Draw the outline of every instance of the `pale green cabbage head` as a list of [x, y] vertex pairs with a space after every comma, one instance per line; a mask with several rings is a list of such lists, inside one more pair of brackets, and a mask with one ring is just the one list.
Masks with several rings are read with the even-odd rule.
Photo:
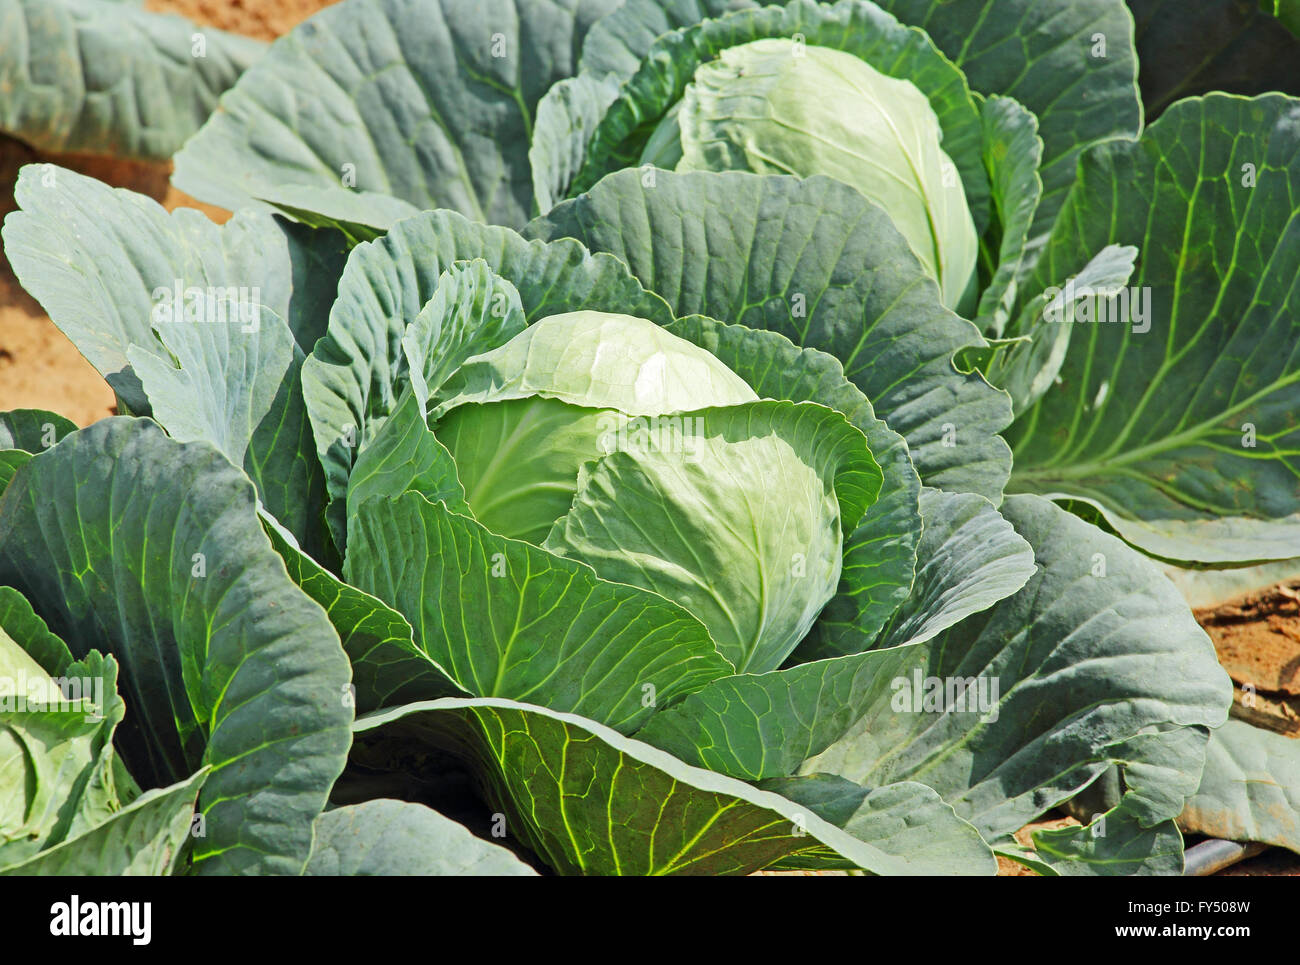
[[850, 185], [887, 212], [931, 277], [938, 281], [944, 305], [955, 307], [973, 280], [979, 243], [958, 170], [941, 147], [942, 130], [928, 99], [912, 83], [886, 76], [856, 56], [830, 48], [800, 45], [784, 39], [763, 39], [729, 48], [698, 68], [681, 101], [663, 118], [644, 150], [641, 162], [682, 171], [744, 171], [801, 176], [827, 175]]
[[654, 591], [686, 608], [705, 624], [718, 647], [739, 669], [774, 670], [804, 636], [836, 589], [843, 563], [839, 506], [831, 475], [808, 461], [817, 443], [787, 428], [790, 403], [762, 402], [748, 384], [707, 351], [642, 318], [588, 311], [545, 317], [494, 350], [469, 359], [443, 387], [433, 414], [435, 434], [451, 453], [471, 511], [488, 529], [590, 564], [602, 578]]

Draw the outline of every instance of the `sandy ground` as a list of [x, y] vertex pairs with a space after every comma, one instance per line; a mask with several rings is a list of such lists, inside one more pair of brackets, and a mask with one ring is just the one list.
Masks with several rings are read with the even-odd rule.
[[[7, 260], [0, 251], [0, 409], [41, 408], [56, 411], [83, 426], [113, 413], [114, 397], [105, 383], [14, 279]], [[1300, 586], [1284, 587], [1213, 610], [1197, 611], [1197, 616], [1215, 640], [1222, 662], [1238, 682], [1254, 682], [1261, 692], [1254, 709], [1258, 724], [1300, 738]], [[182, 206], [198, 207], [215, 220], [224, 221], [229, 213], [200, 203], [169, 185], [170, 163], [150, 164], [80, 156], [41, 154], [16, 141], [0, 136], [0, 218], [13, 209], [12, 187], [21, 165], [48, 160], [119, 187], [126, 187], [154, 198], [169, 210]], [[147, 0], [148, 9], [186, 15], [197, 22], [270, 41], [334, 0]], [[1228, 873], [1300, 875], [1300, 859], [1275, 850], [1231, 869]], [[1007, 876], [1033, 875], [1028, 870], [1000, 858], [1000, 874]], [[1073, 823], [1072, 819], [1049, 817], [1020, 833], [1027, 845], [1029, 829]]]

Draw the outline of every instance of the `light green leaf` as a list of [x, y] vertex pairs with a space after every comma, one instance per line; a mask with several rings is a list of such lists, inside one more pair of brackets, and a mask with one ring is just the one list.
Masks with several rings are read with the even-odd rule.
[[535, 872], [505, 848], [474, 837], [465, 827], [422, 805], [394, 800], [378, 799], [325, 812], [316, 820], [316, 839], [312, 855], [304, 874], [319, 876], [536, 876]]
[[1188, 774], [1197, 774], [1206, 730], [1225, 721], [1232, 687], [1210, 644], [1181, 599], [1153, 565], [1115, 539], [1040, 498], [1008, 497], [1000, 512], [1035, 550], [1037, 572], [1019, 592], [911, 649], [923, 655], [922, 663], [889, 702], [876, 705], [836, 744], [804, 765], [804, 773], [833, 773], [869, 786], [909, 779], [930, 785], [990, 842], [1010, 834], [1092, 782], [1113, 763], [1132, 766], [1129, 803], [1146, 827], [1176, 815], [1188, 790]]
[[760, 786], [809, 807], [820, 817], [891, 855], [903, 857], [914, 867], [913, 874], [936, 875], [996, 875], [997, 864], [990, 849], [973, 826], [962, 819], [930, 787], [909, 781], [868, 789], [829, 774], [767, 780]]
[[18, 588], [78, 655], [97, 645], [117, 657], [130, 712], [116, 742], [133, 774], [148, 787], [187, 778], [205, 764], [213, 767], [200, 801], [208, 835], [195, 843], [194, 862], [203, 873], [252, 872], [299, 873], [310, 851], [311, 826], [345, 761], [352, 710], [345, 702], [350, 670], [326, 614], [291, 583], [258, 522], [255, 495], [249, 481], [210, 445], [173, 442], [148, 420], [116, 417], [73, 434], [23, 467], [0, 500], [0, 582]]
[[184, 858], [198, 795], [210, 771], [204, 767], [188, 779], [167, 787], [148, 791], [109, 819], [82, 834], [17, 865], [0, 868], [0, 875], [77, 876], [157, 876], [177, 873]]
[[611, 174], [586, 195], [563, 204], [529, 227], [530, 236], [549, 238], [572, 237], [623, 260], [645, 286], [663, 296], [678, 316], [697, 313], [787, 335], [794, 343], [833, 355], [891, 429], [903, 435], [924, 482], [940, 488], [977, 492], [997, 501], [1010, 470], [1007, 446], [997, 434], [1010, 422], [1009, 397], [988, 385], [980, 374], [958, 372], [951, 358], [960, 349], [985, 343], [972, 324], [945, 310], [902, 239], [882, 211], [839, 182], [820, 177], [800, 179], [739, 173], [715, 174], [655, 172], [655, 187], [643, 186], [639, 170]]
[[1232, 719], [1211, 734], [1200, 785], [1178, 820], [1185, 831], [1239, 841], [1258, 841], [1300, 852], [1300, 742]]
[[705, 348], [745, 380], [761, 397], [815, 402], [837, 410], [867, 437], [868, 448], [883, 474], [880, 492], [855, 529], [845, 535], [841, 580], [835, 596], [823, 609], [803, 646], [834, 646], [828, 653], [857, 653], [868, 648], [887, 618], [908, 595], [913, 579], [921, 521], [918, 501], [920, 483], [903, 438], [877, 418], [868, 399], [844, 377], [842, 366], [834, 357], [813, 349], [800, 349], [779, 333], [725, 324], [698, 315], [676, 320], [668, 330]]
[[1252, 99], [1212, 95], [1186, 101], [1169, 110], [1136, 142], [1118, 141], [1091, 150], [1033, 279], [1035, 292], [1060, 283], [1109, 243], [1137, 244], [1141, 252], [1127, 302], [1129, 324], [1096, 322], [1075, 333], [1057, 385], [1023, 416], [1008, 434], [1016, 456], [1011, 489], [1085, 501], [1097, 507], [1125, 540], [1168, 560], [1240, 562], [1292, 558], [1300, 542], [1300, 429], [1293, 415], [1300, 406], [1300, 315], [1294, 309], [1300, 286], [1300, 100], [1270, 94]]
[[449, 208], [476, 220], [520, 226], [535, 214], [527, 155], [537, 102], [552, 84], [575, 73], [578, 48], [591, 22], [614, 7], [612, 0], [562, 0], [541, 4], [501, 0], [412, 3], [407, 0], [352, 0], [322, 11], [278, 41], [222, 101], [222, 107], [176, 157], [175, 184], [197, 198], [235, 210], [258, 201], [312, 213], [325, 223], [344, 222], [384, 229], [420, 210]]
[[103, 154], [129, 158], [166, 159], [201, 125], [216, 105], [217, 99], [265, 49], [264, 43], [219, 30], [202, 28], [180, 17], [150, 13], [127, 4], [86, 0], [0, 0], [0, 113], [0, 129], [46, 152]]
[[883, 630], [876, 645], [886, 647], [923, 642], [1019, 591], [1036, 572], [1034, 550], [984, 498], [971, 494], [954, 494], [924, 489], [920, 501], [924, 530], [918, 551], [918, 569], [911, 593]]
[[406, 616], [415, 630], [415, 644], [472, 695], [534, 701], [558, 710], [579, 712], [621, 730], [634, 730], [660, 702], [667, 702], [731, 671], [731, 667], [716, 651], [703, 626], [679, 606], [646, 591], [600, 580], [587, 565], [559, 558], [527, 543], [505, 538], [410, 491], [390, 500], [375, 498], [357, 508], [344, 574], [347, 581], [385, 601]]
[[550, 315], [503, 345], [479, 353], [460, 368], [441, 392], [435, 418], [465, 403], [490, 403], [538, 396], [597, 409], [615, 409], [629, 416], [655, 416], [757, 401], [757, 397], [747, 383], [707, 351], [647, 320], [616, 313], [586, 311]]
[[852, 531], [880, 490], [881, 473], [867, 449], [864, 436], [839, 413], [816, 404], [768, 400], [683, 413], [690, 446], [668, 451], [654, 447], [623, 448], [582, 467], [571, 508], [553, 527], [543, 546], [555, 553], [590, 564], [605, 579], [642, 587], [679, 603], [703, 621], [719, 651], [741, 672], [774, 670], [793, 651], [838, 587], [842, 565], [842, 531]]
[[[119, 806], [111, 785], [113, 753], [111, 738], [124, 712], [116, 690], [117, 664], [93, 651], [85, 664], [71, 663], [62, 676], [68, 683], [67, 694], [61, 688], [62, 681], [51, 676], [0, 627], [0, 867], [19, 863], [73, 835], [91, 823], [88, 814], [100, 818]], [[94, 780], [97, 773], [108, 780]]]
[[358, 738], [445, 748], [457, 754], [476, 772], [490, 807], [506, 816], [507, 833], [520, 839], [559, 874], [694, 875], [747, 874], [784, 860], [805, 856], [829, 859], [838, 855], [844, 864], [883, 874], [907, 874], [912, 864], [849, 835], [788, 800], [727, 777], [686, 765], [665, 753], [582, 717], [501, 699], [446, 699], [378, 712], [356, 722]]
[[806, 760], [815, 756], [846, 735], [852, 726], [878, 704], [888, 704], [894, 690], [893, 681], [904, 678], [921, 660], [920, 654], [908, 648], [892, 648], [817, 661], [765, 673], [732, 675], [712, 682], [677, 705], [655, 715], [636, 737], [671, 753], [689, 763], [750, 782], [794, 775]]

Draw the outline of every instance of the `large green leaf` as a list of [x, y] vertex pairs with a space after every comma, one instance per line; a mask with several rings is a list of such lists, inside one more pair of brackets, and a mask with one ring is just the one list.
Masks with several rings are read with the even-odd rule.
[[6, 252], [19, 279], [109, 383], [130, 412], [151, 415], [178, 439], [210, 441], [251, 476], [268, 511], [311, 552], [317, 551], [324, 492], [298, 376], [306, 346], [294, 337], [311, 338], [321, 287], [332, 285], [338, 265], [335, 238], [321, 231], [308, 238], [303, 229], [283, 230], [275, 218], [245, 211], [219, 227], [195, 210], [182, 208], [171, 214], [150, 199], [64, 170], [27, 167], [20, 173], [15, 195], [22, 210], [7, 218], [3, 234]]
[[845, 736], [855, 723], [879, 705], [890, 703], [892, 683], [922, 663], [921, 654], [905, 647], [879, 650], [812, 662], [761, 674], [738, 674], [713, 681], [675, 706], [656, 714], [636, 736], [692, 764], [747, 781], [794, 776], [803, 763]]
[[77, 876], [156, 876], [176, 873], [186, 855], [186, 843], [191, 831], [196, 799], [209, 773], [206, 767], [191, 777], [168, 787], [148, 791], [106, 821], [83, 833], [16, 865], [0, 868], [0, 875]]
[[498, 536], [474, 521], [411, 491], [390, 499], [374, 498], [357, 509], [344, 572], [345, 579], [403, 612], [414, 628], [416, 644], [470, 694], [485, 697], [508, 697], [584, 714], [619, 730], [634, 730], [661, 702], [666, 703], [732, 671], [731, 665], [718, 654], [704, 627], [681, 607], [648, 591], [600, 580], [587, 565], [555, 556], [527, 543]]
[[1187, 802], [1186, 808], [1179, 818], [1180, 826], [1187, 831], [1239, 841], [1260, 841], [1300, 852], [1300, 742], [1232, 719], [1211, 734], [1201, 785]]
[[[444, 274], [458, 262], [482, 259], [490, 270], [515, 287], [527, 322], [563, 312], [591, 309], [622, 312], [664, 323], [672, 318], [663, 301], [645, 292], [617, 259], [591, 253], [572, 241], [553, 243], [528, 242], [509, 229], [476, 224], [450, 211], [433, 211], [403, 221], [381, 239], [355, 247], [339, 284], [339, 297], [330, 314], [329, 330], [302, 368], [304, 394], [331, 500], [329, 520], [337, 545], [344, 546], [344, 498], [357, 447], [368, 445], [410, 382], [410, 363], [403, 339], [445, 281]], [[422, 322], [411, 334], [413, 339], [425, 328]]]
[[997, 434], [1010, 422], [1010, 399], [977, 374], [959, 372], [951, 360], [957, 350], [985, 344], [975, 327], [940, 306], [935, 288], [883, 212], [846, 185], [824, 177], [800, 179], [733, 172], [724, 174], [655, 172], [653, 187], [643, 182], [641, 170], [611, 174], [585, 195], [561, 205], [529, 227], [529, 235], [551, 239], [570, 237], [622, 259], [644, 286], [664, 297], [677, 315], [700, 314], [786, 335], [795, 343], [834, 355], [891, 429], [903, 435], [924, 481], [937, 487], [978, 492], [997, 501], [1010, 469], [1006, 443]]
[[931, 786], [991, 842], [1004, 838], [1094, 780], [1114, 762], [1123, 766], [1130, 791], [1125, 804], [1145, 828], [1175, 816], [1199, 771], [1207, 729], [1223, 723], [1231, 698], [1231, 683], [1217, 663], [1212, 646], [1174, 589], [1151, 563], [1113, 538], [1038, 497], [1007, 498], [1001, 513], [1034, 549], [1038, 571], [1019, 592], [927, 641], [904, 649], [924, 655], [888, 702], [877, 703], [836, 745], [804, 764], [804, 773], [831, 772], [869, 786], [911, 779]]
[[813, 775], [764, 781], [761, 786], [812, 809], [820, 817], [890, 854], [905, 858], [915, 869], [914, 874], [937, 875], [995, 875], [998, 865], [990, 849], [973, 826], [956, 815], [932, 788], [913, 782], [904, 782], [868, 789], [831, 775]]
[[112, 736], [123, 715], [123, 704], [116, 690], [117, 664], [96, 653], [89, 654], [86, 664], [72, 663], [59, 678], [52, 677], [0, 626], [0, 867], [19, 863], [96, 823], [120, 806], [112, 784], [115, 775]]
[[394, 800], [378, 799], [325, 812], [316, 820], [315, 843], [305, 874], [320, 876], [536, 876], [535, 872], [504, 847], [476, 838], [463, 826], [422, 805]]
[[13, 587], [0, 586], [0, 631], [5, 633], [50, 676], [59, 677], [74, 659], [66, 644], [50, 631], [44, 620], [37, 614], [28, 600]]
[[0, 499], [0, 582], [21, 590], [77, 656], [96, 646], [114, 654], [122, 668], [122, 686], [130, 711], [116, 741], [133, 774], [148, 787], [188, 778], [204, 765], [213, 767], [200, 798], [207, 833], [194, 844], [195, 866], [207, 873], [250, 872], [299, 873], [310, 851], [311, 826], [345, 760], [351, 714], [347, 660], [324, 612], [291, 583], [259, 524], [255, 494], [248, 480], [210, 445], [175, 443], [147, 420], [116, 417], [73, 434], [23, 467]]
[[865, 444], [865, 437], [838, 412], [812, 403], [767, 400], [682, 414], [696, 426], [691, 452], [623, 449], [582, 467], [570, 509], [554, 525], [543, 546], [553, 552], [591, 564], [603, 578], [642, 587], [679, 603], [703, 621], [718, 649], [739, 671], [760, 672], [777, 668], [803, 638], [840, 583], [843, 531], [852, 531], [879, 491], [882, 476]]
[[[1212, 95], [1183, 102], [1166, 112], [1137, 142], [1118, 141], [1090, 151], [1033, 279], [1035, 292], [1060, 284], [1109, 243], [1137, 244], [1141, 251], [1128, 300], [1132, 323], [1097, 322], [1075, 332], [1057, 383], [1011, 429], [1015, 457], [1014, 490], [1088, 501], [1124, 538], [1149, 552], [1169, 559], [1218, 562], [1291, 558], [1300, 544], [1300, 429], [1293, 415], [1300, 406], [1300, 315], [1294, 310], [1300, 283], [1300, 100], [1272, 94], [1252, 99]], [[1132, 312], [1139, 293], [1145, 312]]]
[[220, 96], [265, 49], [263, 43], [222, 31], [199, 27], [184, 18], [150, 13], [127, 4], [97, 0], [0, 0], [0, 129], [44, 151], [106, 154], [119, 157], [166, 159], [205, 121]]
[[575, 73], [578, 48], [591, 22], [614, 7], [614, 0], [557, 0], [543, 4], [508, 0], [442, 0], [424, 3], [407, 0], [354, 0], [325, 9], [280, 39], [222, 100], [222, 108], [176, 157], [175, 184], [195, 197], [236, 210], [258, 200], [323, 217], [324, 222], [344, 222], [384, 229], [419, 210], [449, 208], [476, 220], [520, 226], [535, 214], [527, 155], [537, 101], [554, 82]]
[[359, 738], [450, 749], [473, 767], [489, 807], [505, 817], [505, 828], [560, 874], [694, 875], [747, 874], [783, 860], [839, 857], [843, 864], [882, 874], [907, 874], [915, 870], [906, 857], [893, 856], [832, 826], [806, 808], [737, 780], [685, 764], [663, 752], [582, 717], [501, 699], [444, 699], [378, 712], [356, 722]]
[[447, 672], [414, 643], [412, 628], [403, 616], [373, 596], [339, 579], [286, 541], [271, 525], [264, 527], [293, 581], [325, 611], [338, 634], [351, 664], [356, 711], [360, 713], [422, 699], [464, 695], [465, 691], [451, 680]]
[[20, 409], [0, 412], [0, 496], [18, 468], [34, 454], [43, 451], [77, 428], [75, 424], [63, 417], [44, 410]]
[[444, 501], [452, 511], [471, 516], [457, 466], [451, 454], [428, 427], [423, 407], [412, 390], [408, 389], [368, 445], [361, 450], [349, 480], [347, 495], [349, 520], [359, 506], [371, 497], [397, 495], [412, 489], [432, 501]]
[[883, 474], [879, 493], [856, 527], [844, 534], [843, 566], [837, 594], [822, 610], [804, 646], [830, 646], [836, 654], [866, 650], [886, 620], [907, 597], [912, 583], [921, 524], [919, 505], [920, 482], [903, 438], [877, 418], [868, 399], [845, 377], [838, 359], [814, 349], [801, 349], [777, 332], [724, 324], [702, 316], [688, 316], [671, 323], [668, 330], [705, 348], [749, 383], [761, 397], [816, 402], [839, 411], [865, 435], [870, 452]]
[[1294, 67], [1300, 56], [1300, 39], [1270, 13], [1280, 16], [1289, 11], [1289, 23], [1296, 24], [1296, 7], [1288, 0], [1275, 4], [1273, 0], [1200, 0], [1193, 4], [1172, 0], [1127, 0], [1135, 21], [1135, 40], [1140, 68], [1138, 78], [1147, 119], [1154, 119], [1180, 98], [1218, 91], [1247, 95], [1278, 91], [1300, 96], [1300, 80]]
[[890, 646], [922, 642], [1019, 591], [1036, 572], [1033, 549], [985, 499], [973, 494], [954, 494], [925, 489], [920, 502], [924, 531], [918, 550], [918, 568], [911, 594], [890, 619], [875, 645]]

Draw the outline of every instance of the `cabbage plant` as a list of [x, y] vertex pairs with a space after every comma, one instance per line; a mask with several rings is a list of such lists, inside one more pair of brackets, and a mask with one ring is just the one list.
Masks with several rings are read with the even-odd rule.
[[[1295, 201], [1300, 178], [1293, 97], [1210, 95], [1176, 102], [1143, 128], [1130, 14], [1120, 0], [847, 0], [762, 6], [721, 0], [457, 4], [343, 0], [273, 45], [176, 159], [177, 185], [236, 211], [224, 226], [54, 167], [24, 169], [2, 237], [18, 278], [115, 389], [120, 415], [84, 429], [32, 410], [0, 415], [0, 628], [50, 676], [110, 654], [121, 684], [120, 788], [197, 792], [196, 825], [172, 870], [200, 873], [745, 873], [764, 868], [855, 868], [878, 874], [992, 873], [999, 854], [1048, 874], [1179, 874], [1183, 831], [1219, 828], [1297, 848], [1293, 750], [1228, 717], [1232, 687], [1183, 597], [1151, 558], [1200, 568], [1293, 559], [1296, 549]], [[77, 836], [8, 819], [0, 833], [33, 834], [18, 861], [80, 848]], [[1014, 833], [1058, 805], [1084, 821], [1019, 842]], [[78, 787], [37, 774], [43, 800], [77, 801]], [[127, 815], [133, 789], [105, 809]]]
[[[844, 291], [838, 310], [867, 318], [878, 297], [953, 327], [947, 349], [888, 311], [877, 321], [868, 396], [837, 357], [768, 329], [681, 311], [637, 282], [629, 263], [566, 238], [535, 240], [443, 210], [414, 216], [345, 254], [339, 235], [244, 211], [224, 227], [59, 169], [52, 185], [35, 168], [24, 173], [4, 241], [19, 273], [100, 365], [131, 413], [77, 431], [38, 412], [8, 415], [0, 516], [0, 582], [25, 604], [25, 634], [62, 640], [77, 659], [96, 648], [119, 660], [130, 728], [114, 740], [133, 779], [147, 789], [195, 778], [203, 837], [191, 838], [183, 868], [202, 873], [523, 870], [491, 828], [534, 866], [564, 873], [737, 873], [772, 867], [858, 868], [878, 874], [993, 873], [996, 852], [1053, 873], [1171, 872], [1182, 863], [1176, 819], [1228, 703], [1228, 682], [1178, 593], [1142, 555], [1037, 495], [1004, 498], [1008, 399], [950, 359], [970, 339], [938, 305], [915, 259], [899, 277]], [[833, 211], [862, 205], [861, 257], [871, 257], [888, 217], [845, 184], [753, 175], [692, 173], [663, 178], [712, 179], [807, 207], [811, 184]], [[1078, 827], [1027, 853], [1012, 833], [1118, 767], [1128, 791], [1106, 806], [1106, 837]], [[212, 320], [205, 291], [257, 279], [257, 303]], [[961, 448], [941, 441], [953, 398], [988, 420], [963, 423]], [[179, 280], [193, 313], [155, 313]], [[946, 490], [923, 485], [913, 460], [926, 450]], [[89, 218], [128, 226], [113, 240], [91, 230]], [[338, 291], [323, 321], [315, 312], [323, 284]], [[62, 540], [66, 518], [78, 518], [79, 539]], [[880, 415], [918, 435], [917, 450]]]

